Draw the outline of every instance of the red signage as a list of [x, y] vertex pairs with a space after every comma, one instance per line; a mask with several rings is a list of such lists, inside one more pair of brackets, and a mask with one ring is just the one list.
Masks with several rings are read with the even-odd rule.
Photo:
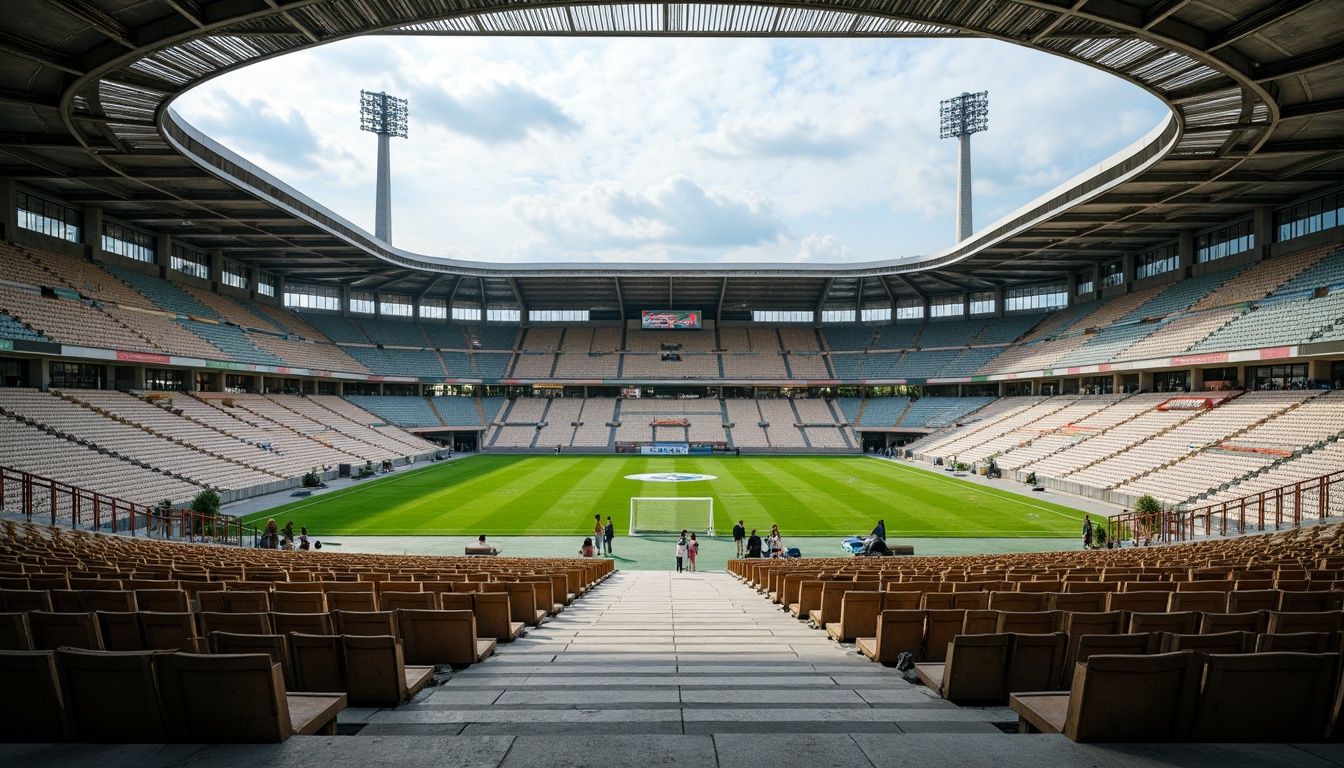
[[1198, 365], [1203, 365], [1228, 362], [1228, 354], [1227, 352], [1187, 356], [1172, 358], [1170, 362], [1171, 366]]
[[167, 364], [171, 359], [166, 355], [137, 352], [117, 351], [115, 359], [134, 362]]

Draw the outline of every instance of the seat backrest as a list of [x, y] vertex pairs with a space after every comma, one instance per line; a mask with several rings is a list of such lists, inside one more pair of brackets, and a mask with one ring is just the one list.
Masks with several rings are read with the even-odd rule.
[[1266, 630], [1268, 634], [1282, 634], [1306, 632], [1338, 632], [1341, 628], [1341, 619], [1344, 619], [1344, 613], [1334, 610], [1325, 611], [1296, 611], [1292, 612], [1276, 611], [1268, 611]]
[[883, 593], [875, 591], [850, 591], [845, 593], [842, 601], [840, 621], [842, 637], [846, 640], [861, 636], [870, 636], [875, 630], [878, 614], [880, 612]]
[[357, 612], [372, 612], [377, 610], [377, 596], [371, 591], [335, 591], [327, 590], [326, 595], [328, 609], [333, 613], [350, 611]]
[[496, 601], [507, 607], [509, 603], [507, 592], [499, 593], [493, 592], [487, 593], [483, 592], [461, 593], [448, 592], [439, 595], [439, 604], [431, 607], [443, 610], [474, 610], [475, 599], [483, 595], [489, 595], [489, 600]]
[[205, 649], [198, 647], [199, 634], [194, 613], [186, 612], [164, 612], [138, 611], [137, 616], [145, 648], [151, 650], [179, 650], [189, 652]]
[[134, 612], [138, 610], [136, 592], [127, 590], [80, 590], [79, 594], [82, 611]]
[[0, 651], [33, 651], [32, 639], [27, 614], [22, 612], [13, 612], [9, 613], [0, 613]]
[[159, 656], [158, 663], [164, 706], [173, 740], [198, 743], [279, 743], [291, 736], [293, 729], [286, 700], [282, 670], [267, 654], [197, 654], [176, 653]]
[[152, 650], [145, 647], [140, 630], [137, 612], [96, 611], [95, 615], [97, 619], [100, 633], [105, 649], [111, 651], [139, 651]]
[[1266, 611], [1250, 611], [1241, 613], [1229, 613], [1217, 614], [1207, 613], [1202, 616], [1199, 630], [1201, 634], [1215, 634], [1230, 631], [1242, 631], [1254, 633], [1263, 632], [1266, 622]]
[[412, 610], [401, 610], [396, 613], [401, 627], [405, 659], [410, 665], [433, 664], [469, 665], [477, 662], [476, 627], [473, 611]]
[[999, 611], [999, 619], [994, 631], [1004, 633], [1035, 634], [1048, 634], [1057, 630], [1061, 615], [1056, 611]]
[[[476, 628], [479, 636], [501, 640], [508, 640], [512, 635], [508, 594], [481, 593], [459, 595], [446, 593], [441, 597], [465, 598], [476, 619]], [[441, 606], [441, 610], [462, 610], [461, 605], [444, 600]]]
[[826, 582], [816, 578], [802, 580], [799, 587], [799, 596], [797, 601], [800, 617], [806, 617], [810, 611], [819, 607], [823, 586]]
[[1005, 677], [1005, 694], [1059, 689], [1068, 646], [1068, 636], [1062, 632], [1036, 633], [1015, 633], [1009, 633], [1010, 639]]
[[190, 605], [187, 594], [183, 589], [137, 589], [135, 592], [137, 604], [137, 610], [163, 612], [186, 612], [190, 610]]
[[994, 591], [989, 593], [989, 599], [988, 608], [1002, 611], [1023, 612], [1036, 612], [1044, 610], [1046, 606], [1045, 593]]
[[922, 594], [920, 607], [926, 610], [954, 610], [958, 594], [950, 592], [927, 591]]
[[198, 612], [212, 612], [219, 613], [228, 612], [228, 605], [225, 599], [226, 590], [217, 588], [216, 589], [195, 591], [195, 596]]
[[512, 617], [514, 621], [522, 621], [529, 624], [537, 624], [537, 619], [536, 613], [541, 607], [536, 604], [536, 593], [531, 584], [507, 582], [506, 592], [509, 596]]
[[266, 653], [274, 663], [280, 664], [285, 680], [286, 690], [296, 690], [291, 661], [285, 637], [279, 634], [255, 635], [220, 632], [212, 632], [209, 636], [211, 652], [218, 654], [239, 654]]
[[1338, 611], [1341, 607], [1341, 598], [1344, 593], [1338, 590], [1319, 590], [1315, 591], [1282, 591], [1280, 602], [1278, 610], [1284, 612], [1311, 612]]
[[919, 610], [922, 602], [922, 594], [918, 592], [883, 591], [882, 610]]
[[1269, 611], [1278, 610], [1280, 599], [1280, 592], [1276, 589], [1250, 590], [1237, 589], [1227, 593], [1227, 613], [1242, 613], [1254, 611]]
[[337, 611], [333, 613], [335, 619], [336, 633], [342, 635], [354, 635], [373, 636], [390, 635], [396, 637], [400, 636], [398, 626], [397, 613], [393, 611], [372, 611], [368, 612], [354, 611]]
[[1051, 593], [1048, 605], [1048, 609], [1080, 613], [1098, 613], [1105, 612], [1107, 594], [1102, 592], [1093, 593]]
[[0, 698], [0, 742], [48, 743], [62, 741], [66, 736], [66, 718], [57, 675], [53, 652], [0, 650], [0, 689], [5, 692]]
[[1078, 664], [1085, 662], [1094, 653], [1137, 655], [1151, 653], [1156, 645], [1153, 636], [1146, 633], [1137, 635], [1123, 634], [1087, 634], [1077, 635], [1070, 632], [1069, 637], [1069, 646], [1061, 684], [1066, 688], [1070, 685]]
[[966, 635], [981, 634], [994, 634], [999, 621], [1000, 612], [996, 610], [980, 609], [970, 609], [965, 611], [961, 633]]
[[438, 609], [438, 595], [432, 592], [414, 591], [384, 591], [379, 595], [380, 607], [381, 611], [394, 611], [398, 609]]
[[1338, 680], [1338, 654], [1310, 654], [1267, 652], [1252, 654], [1212, 654], [1208, 656], [1200, 701], [1191, 738], [1201, 742], [1295, 742], [1320, 740], [1325, 737], [1334, 688]]
[[323, 614], [328, 612], [327, 595], [322, 592], [294, 592], [286, 590], [277, 590], [271, 594], [271, 604], [273, 612], [294, 614], [303, 613]]
[[17, 590], [13, 589], [0, 589], [0, 610], [8, 612], [51, 611], [53, 606], [50, 593], [46, 590], [34, 589]]
[[945, 661], [947, 646], [957, 634], [961, 634], [966, 611], [952, 609], [950, 610], [926, 610], [925, 635], [923, 645], [923, 660], [933, 662]]
[[1065, 735], [1077, 742], [1162, 742], [1183, 740], [1189, 735], [1199, 688], [1200, 661], [1196, 654], [1187, 651], [1166, 654], [1146, 655], [1097, 654], [1079, 666], [1072, 682], [1064, 731]]
[[341, 637], [330, 634], [315, 635], [295, 632], [288, 635], [289, 646], [294, 673], [296, 691], [311, 692], [345, 692], [346, 686]]
[[1006, 699], [1004, 686], [1010, 634], [978, 634], [974, 635], [957, 635], [948, 646], [941, 692], [944, 698], [954, 702], [1000, 702]]
[[269, 617], [269, 612], [202, 612], [197, 614], [201, 633], [204, 637], [217, 631], [245, 634], [267, 635], [273, 633]]
[[407, 691], [401, 642], [391, 635], [371, 636], [341, 635], [340, 639], [345, 663], [347, 692], [351, 703], [362, 705], [381, 705], [394, 706], [406, 699]]
[[231, 589], [223, 594], [224, 610], [235, 613], [267, 613], [271, 610], [270, 599], [270, 593], [265, 591], [235, 591]]
[[1183, 592], [1179, 591], [1170, 594], [1167, 610], [1171, 612], [1186, 611], [1194, 611], [1202, 613], [1225, 613], [1227, 608], [1227, 592]]
[[274, 634], [281, 635], [288, 635], [295, 632], [313, 635], [330, 635], [334, 634], [331, 617], [325, 613], [291, 613], [271, 612], [270, 617]]
[[1135, 592], [1123, 592], [1109, 593], [1107, 601], [1106, 610], [1111, 611], [1120, 610], [1150, 613], [1166, 611], [1171, 592], [1149, 591], [1137, 591]]
[[1325, 632], [1298, 632], [1273, 634], [1263, 633], [1256, 636], [1255, 647], [1255, 653], [1278, 652], [1323, 653], [1328, 650], [1334, 634]]
[[1185, 650], [1206, 654], [1212, 653], [1231, 654], [1252, 652], [1256, 635], [1238, 630], [1214, 634], [1190, 634], [1162, 633], [1160, 651], [1164, 653]]
[[1186, 634], [1195, 632], [1199, 618], [1198, 614], [1192, 611], [1152, 613], [1140, 612], [1129, 614], [1129, 633], [1154, 632], [1164, 632]]
[[28, 615], [34, 650], [53, 650], [64, 647], [98, 651], [104, 648], [98, 623], [93, 613], [51, 613], [43, 611], [31, 611]]
[[54, 654], [71, 738], [78, 741], [109, 743], [163, 743], [168, 737], [155, 673], [155, 652], [118, 652], [63, 649]]

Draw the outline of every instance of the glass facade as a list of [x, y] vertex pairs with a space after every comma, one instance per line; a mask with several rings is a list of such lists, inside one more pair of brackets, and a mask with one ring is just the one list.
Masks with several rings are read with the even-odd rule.
[[1251, 221], [1244, 221], [1200, 235], [1196, 238], [1196, 259], [1198, 263], [1204, 263], [1251, 250], [1255, 245]]
[[23, 229], [36, 232], [69, 242], [76, 243], [80, 242], [82, 217], [79, 210], [45, 198], [35, 196], [20, 190], [17, 194], [18, 226]]
[[1005, 310], [1009, 312], [1060, 308], [1067, 306], [1068, 302], [1067, 286], [1064, 282], [1055, 284], [1007, 289], [1005, 293]]
[[150, 263], [155, 262], [156, 238], [150, 234], [111, 222], [103, 222], [102, 250], [139, 261]]

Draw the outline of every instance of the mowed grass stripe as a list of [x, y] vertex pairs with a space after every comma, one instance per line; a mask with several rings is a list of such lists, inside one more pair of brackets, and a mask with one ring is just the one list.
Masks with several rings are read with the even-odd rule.
[[[657, 457], [479, 456], [408, 471], [309, 498], [246, 518], [251, 523], [270, 517], [306, 526], [322, 535], [590, 535], [594, 515], [611, 516], [619, 533], [626, 533], [630, 496], [713, 496], [717, 528], [725, 535], [739, 518], [764, 532], [777, 523], [786, 536], [864, 533], [884, 516], [892, 536], [1033, 537], [1073, 537], [1083, 513], [1063, 506], [895, 463], [859, 457]], [[627, 474], [671, 471], [713, 474], [717, 480], [682, 483], [653, 483], [625, 480]]]

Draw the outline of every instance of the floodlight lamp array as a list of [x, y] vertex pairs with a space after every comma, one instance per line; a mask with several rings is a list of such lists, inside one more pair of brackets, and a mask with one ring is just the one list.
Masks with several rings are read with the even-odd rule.
[[409, 113], [408, 100], [389, 96], [383, 92], [373, 92], [361, 90], [360, 115], [360, 126], [361, 130], [392, 137], [408, 138], [408, 119]]
[[972, 93], [964, 93], [959, 96], [940, 102], [940, 138], [951, 138], [969, 135], [987, 130], [988, 126], [988, 96], [987, 91]]

